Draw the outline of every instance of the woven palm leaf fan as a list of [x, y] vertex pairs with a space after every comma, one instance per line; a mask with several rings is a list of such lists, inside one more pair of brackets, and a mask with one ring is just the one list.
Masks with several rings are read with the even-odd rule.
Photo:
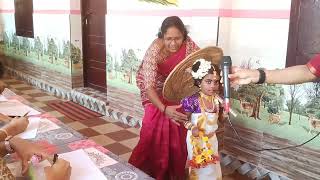
[[216, 47], [206, 47], [195, 52], [191, 54], [178, 64], [169, 75], [166, 80], [163, 89], [163, 95], [166, 100], [174, 102], [179, 102], [184, 98], [193, 94], [200, 89], [194, 86], [194, 81], [191, 74], [191, 69], [194, 62], [199, 59], [204, 59], [210, 61], [214, 64], [219, 66], [223, 56], [223, 52], [220, 48]]

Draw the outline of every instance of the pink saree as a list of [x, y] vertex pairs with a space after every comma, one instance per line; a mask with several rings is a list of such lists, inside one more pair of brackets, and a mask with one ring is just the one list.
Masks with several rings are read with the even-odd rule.
[[[129, 161], [131, 164], [145, 172], [151, 176], [159, 180], [166, 179], [185, 179], [185, 166], [187, 157], [186, 140], [186, 129], [182, 126], [177, 126], [176, 124], [172, 123], [170, 119], [148, 100], [146, 96], [144, 95], [148, 82], [145, 82], [148, 77], [144, 77], [149, 74], [140, 70], [139, 69], [137, 76], [137, 84], [141, 91], [142, 101], [145, 108], [145, 113], [143, 119], [139, 142], [133, 151]], [[162, 99], [161, 92], [165, 79], [179, 62], [183, 60], [188, 54], [199, 48], [188, 38], [179, 51], [174, 54], [167, 57], [160, 62], [158, 61], [156, 69], [156, 77], [154, 77], [153, 87], [156, 89], [159, 96], [164, 104], [169, 105], [173, 105], [178, 103], [168, 102]], [[150, 47], [146, 54], [145, 58], [148, 58], [148, 54], [154, 55], [154, 53], [147, 53], [151, 50]], [[190, 44], [193, 48], [190, 52]], [[143, 68], [143, 64], [142, 66], [139, 68]]]

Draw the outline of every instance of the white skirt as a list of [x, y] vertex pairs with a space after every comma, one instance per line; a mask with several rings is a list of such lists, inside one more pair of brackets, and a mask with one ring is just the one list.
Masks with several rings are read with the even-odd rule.
[[[201, 168], [189, 168], [189, 178], [190, 180], [194, 179], [203, 180], [221, 180], [222, 178], [222, 174], [220, 164], [218, 161], [216, 164], [210, 164], [205, 167]], [[187, 143], [188, 156], [188, 160], [192, 160], [193, 150], [193, 146], [191, 143], [191, 138], [192, 134], [191, 130], [188, 130], [187, 135], [186, 143]], [[216, 135], [213, 135], [209, 140], [209, 142], [212, 146], [214, 152], [218, 154], [218, 141]], [[218, 126], [219, 125], [216, 124], [212, 125], [206, 125], [206, 129], [205, 127], [206, 133], [208, 133], [213, 132], [217, 130]], [[191, 116], [191, 121], [193, 125], [196, 125], [198, 118], [201, 114], [202, 113], [193, 113]], [[209, 120], [215, 118], [216, 114], [208, 113], [207, 112], [207, 116]]]

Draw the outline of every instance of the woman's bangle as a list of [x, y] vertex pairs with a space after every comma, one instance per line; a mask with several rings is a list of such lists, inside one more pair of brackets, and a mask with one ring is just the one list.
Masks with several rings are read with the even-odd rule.
[[256, 69], [259, 71], [259, 79], [257, 83], [255, 84], [261, 84], [265, 83], [266, 79], [266, 74], [264, 69], [260, 68]]

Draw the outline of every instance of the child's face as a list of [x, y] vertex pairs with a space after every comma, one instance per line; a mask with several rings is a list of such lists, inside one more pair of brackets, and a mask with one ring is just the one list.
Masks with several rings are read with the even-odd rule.
[[215, 76], [212, 74], [207, 74], [202, 80], [200, 86], [202, 93], [204, 93], [206, 95], [210, 96], [216, 93], [219, 89], [219, 76]]

